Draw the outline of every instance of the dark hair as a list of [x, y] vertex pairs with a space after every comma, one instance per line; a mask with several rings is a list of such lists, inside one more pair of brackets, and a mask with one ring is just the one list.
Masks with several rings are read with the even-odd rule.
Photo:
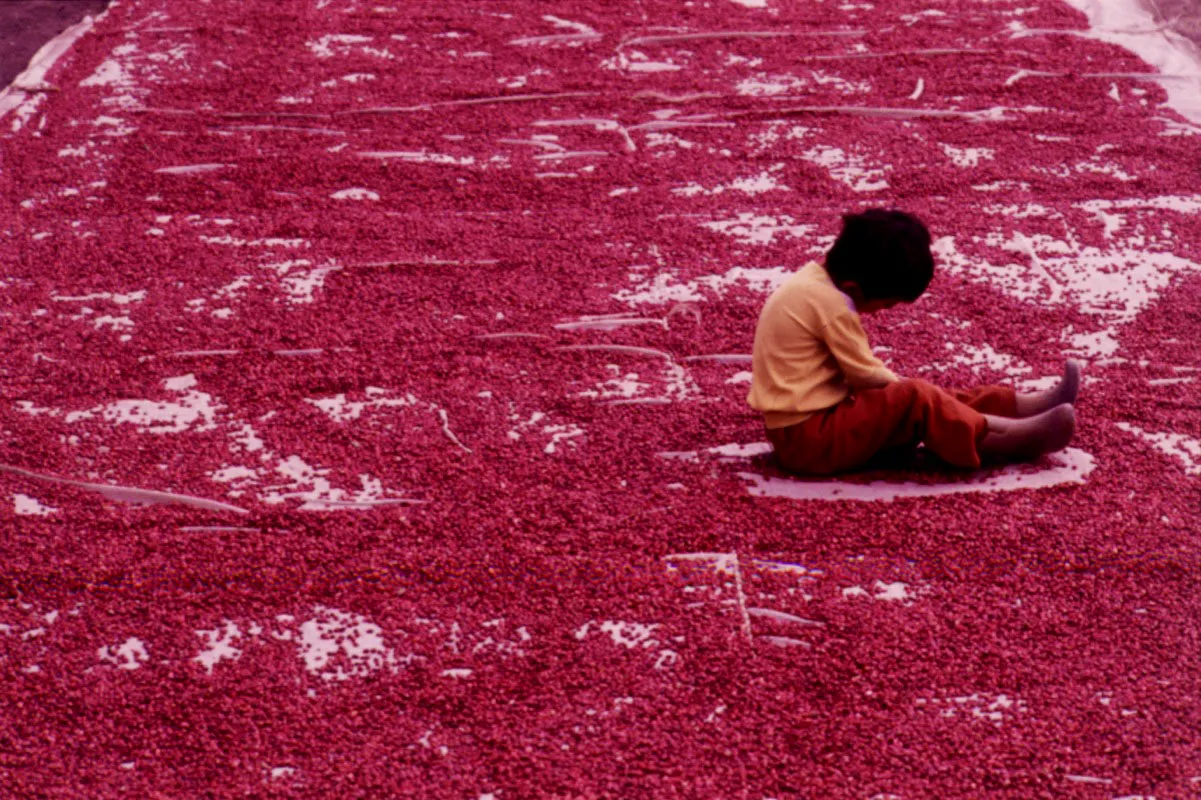
[[930, 250], [931, 237], [927, 228], [916, 216], [894, 209], [871, 209], [860, 213], [844, 215], [842, 230], [826, 256], [826, 269], [836, 284], [851, 280], [858, 286], [865, 300], [885, 300], [898, 299], [913, 303], [926, 289], [933, 276], [933, 260]]

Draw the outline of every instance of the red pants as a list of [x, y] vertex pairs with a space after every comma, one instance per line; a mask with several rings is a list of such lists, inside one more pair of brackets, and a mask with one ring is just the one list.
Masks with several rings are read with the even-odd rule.
[[892, 383], [884, 387], [856, 392], [837, 405], [816, 413], [798, 424], [766, 431], [781, 466], [792, 472], [815, 475], [825, 475], [856, 469], [882, 453], [902, 448], [914, 448], [920, 443], [951, 465], [964, 468], [979, 468], [980, 462], [977, 445], [987, 432], [987, 423], [982, 414], [1010, 417], [1016, 416], [1016, 396], [1012, 387], [988, 386], [960, 392], [948, 392], [924, 381], [911, 379]]

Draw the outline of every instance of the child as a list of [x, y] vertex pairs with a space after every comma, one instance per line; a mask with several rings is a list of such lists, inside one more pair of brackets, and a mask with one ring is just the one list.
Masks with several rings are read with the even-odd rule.
[[947, 392], [921, 380], [900, 379], [872, 354], [859, 317], [905, 302], [914, 302], [926, 289], [934, 273], [929, 232], [919, 219], [902, 211], [875, 209], [844, 216], [842, 231], [822, 263], [809, 263], [772, 294], [761, 311], [755, 334], [749, 404], [763, 414], [769, 440], [782, 467], [796, 473], [822, 475], [859, 468], [878, 456], [912, 451], [919, 443], [956, 468], [979, 468], [982, 462], [1026, 461], [1065, 447], [1075, 430], [1074, 406], [1081, 374], [1077, 362], [1068, 361], [1059, 386], [1041, 393], [1019, 394], [1009, 387], [987, 386], [964, 392]]

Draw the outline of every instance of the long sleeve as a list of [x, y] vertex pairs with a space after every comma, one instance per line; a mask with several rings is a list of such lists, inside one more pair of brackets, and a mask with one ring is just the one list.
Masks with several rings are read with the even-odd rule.
[[873, 354], [857, 314], [848, 311], [833, 318], [821, 331], [821, 335], [838, 364], [848, 385], [854, 389], [870, 388], [897, 381], [898, 377]]

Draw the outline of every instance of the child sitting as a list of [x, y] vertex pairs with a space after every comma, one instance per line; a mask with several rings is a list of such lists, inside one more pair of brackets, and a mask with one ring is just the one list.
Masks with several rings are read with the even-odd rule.
[[798, 474], [823, 475], [853, 470], [877, 457], [912, 452], [919, 443], [949, 464], [962, 468], [979, 468], [982, 462], [1025, 461], [1065, 447], [1074, 433], [1074, 406], [1081, 374], [1077, 362], [1068, 361], [1059, 386], [1041, 393], [1019, 394], [1007, 386], [986, 386], [963, 392], [948, 392], [922, 380], [900, 379], [872, 354], [859, 317], [905, 302], [914, 302], [926, 289], [934, 273], [929, 232], [919, 219], [902, 211], [875, 209], [844, 216], [842, 231], [822, 263], [810, 263], [787, 280], [764, 304], [755, 333], [749, 405], [763, 414], [768, 436], [781, 467]]

